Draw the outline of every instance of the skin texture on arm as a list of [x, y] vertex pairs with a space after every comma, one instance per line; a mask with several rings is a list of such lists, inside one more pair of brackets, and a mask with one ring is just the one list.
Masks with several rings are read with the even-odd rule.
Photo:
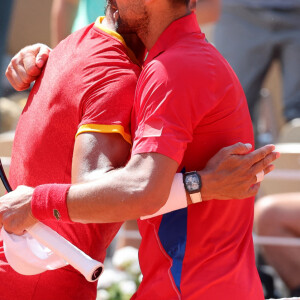
[[[300, 238], [300, 224], [299, 220], [300, 212], [300, 192], [296, 193], [276, 194], [264, 197], [260, 199], [255, 203], [254, 226], [256, 233], [261, 236], [267, 236], [289, 238]], [[300, 285], [300, 260], [299, 253], [300, 247], [292, 246], [261, 245], [260, 248], [264, 257], [269, 264], [274, 267], [289, 289], [298, 289]]]
[[147, 215], [155, 212], [164, 204], [168, 197], [173, 178], [179, 165], [175, 161], [163, 155], [156, 153], [147, 153], [133, 156], [125, 168], [113, 171], [100, 178], [96, 181], [82, 185], [76, 185], [72, 186], [68, 194], [68, 209], [70, 217], [73, 221], [84, 223], [95, 222], [113, 222], [139, 218], [142, 215]]
[[72, 27], [76, 14], [78, 6], [79, 0], [53, 0], [51, 12], [51, 44], [53, 48], [62, 40], [68, 36], [71, 32]]
[[83, 133], [78, 135], [75, 142], [74, 149], [72, 167], [72, 183], [76, 183], [90, 181], [99, 178], [102, 174], [125, 165], [130, 153], [130, 144], [126, 142], [120, 134], [113, 133], [109, 134], [97, 133]]
[[[72, 186], [67, 197], [67, 202], [70, 218], [74, 221], [85, 223], [92, 222], [111, 222], [135, 219], [141, 216], [153, 214], [164, 204], [168, 197], [173, 178], [178, 166], [176, 162], [165, 156], [154, 153], [147, 153], [133, 156], [125, 168], [114, 170], [100, 176], [94, 181]], [[257, 192], [260, 184], [256, 184], [256, 174], [264, 169], [265, 175], [274, 168], [271, 162], [279, 157], [279, 153], [273, 152], [275, 147], [271, 144], [246, 154], [251, 149], [241, 142], [237, 144], [221, 149], [208, 163], [205, 169], [199, 172], [203, 180], [202, 195], [203, 200], [216, 199], [242, 199], [254, 196]], [[31, 214], [31, 200], [34, 189], [27, 187], [20, 187], [12, 192], [0, 198], [0, 224], [4, 225], [7, 231], [22, 234], [24, 229], [33, 225], [36, 221]], [[85, 166], [72, 171], [80, 178], [86, 177]], [[106, 168], [111, 169], [110, 165], [105, 164]]]
[[[76, 139], [74, 149], [72, 167], [72, 183], [94, 180], [105, 173], [110, 171], [115, 168], [125, 165], [130, 152], [130, 145], [125, 141], [121, 135], [117, 134], [87, 133], [81, 133]], [[6, 210], [6, 214], [1, 215], [1, 219], [0, 224], [8, 222], [12, 225], [5, 227], [8, 232], [13, 232], [17, 234], [23, 234], [24, 229], [25, 229], [33, 225], [37, 221], [32, 215], [30, 201], [28, 201], [28, 195], [32, 193], [33, 189], [28, 187], [20, 186], [14, 191], [5, 196], [10, 198], [11, 194], [19, 195], [18, 200], [10, 203], [0, 205], [0, 213]], [[23, 229], [15, 232], [13, 229], [18, 222], [23, 223]], [[18, 209], [20, 214], [18, 217], [13, 213]]]
[[199, 25], [203, 24], [210, 23], [218, 21], [220, 15], [221, 9], [221, 0], [191, 0], [190, 3], [190, 9], [194, 11], [196, 14]]
[[[73, 221], [82, 222], [112, 222], [138, 218], [144, 215], [149, 215], [155, 212], [164, 205], [168, 197], [173, 178], [177, 169], [178, 165], [175, 161], [163, 155], [155, 153], [146, 153], [133, 156], [125, 168], [114, 171], [94, 182], [83, 185], [72, 186], [68, 193], [67, 204], [70, 217]], [[203, 200], [218, 199], [222, 200], [247, 198], [256, 194], [260, 184], [256, 182], [256, 174], [263, 169], [266, 175], [273, 169], [271, 162], [280, 156], [277, 152], [272, 152], [275, 147], [271, 144], [244, 156], [250, 149], [241, 142], [233, 146], [223, 148], [209, 161], [205, 169], [200, 172], [203, 182], [202, 196]]]

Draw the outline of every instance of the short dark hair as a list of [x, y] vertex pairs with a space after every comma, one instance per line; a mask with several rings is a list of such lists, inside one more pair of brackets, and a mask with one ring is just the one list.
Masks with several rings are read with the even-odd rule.
[[183, 5], [183, 4], [187, 6], [189, 5], [190, 0], [171, 0], [174, 5]]

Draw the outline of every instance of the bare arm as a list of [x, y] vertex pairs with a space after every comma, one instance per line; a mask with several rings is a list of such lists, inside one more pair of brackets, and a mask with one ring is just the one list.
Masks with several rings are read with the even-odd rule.
[[51, 44], [53, 48], [62, 40], [68, 36], [71, 32], [72, 27], [76, 14], [78, 6], [78, 0], [53, 0], [51, 12]]
[[172, 182], [178, 166], [176, 162], [169, 158], [160, 154], [154, 153], [148, 153], [133, 156], [125, 168], [120, 169], [110, 172], [96, 181], [82, 185], [76, 185], [72, 186], [68, 194], [68, 209], [71, 220], [84, 223], [95, 222], [113, 222], [131, 219], [136, 219], [143, 215], [151, 214], [158, 210], [167, 200]]
[[[72, 186], [68, 194], [67, 201], [70, 218], [74, 221], [86, 223], [91, 222], [113, 222], [131, 219], [136, 219], [141, 216], [153, 214], [164, 205], [168, 197], [173, 179], [178, 166], [175, 161], [165, 156], [155, 153], [147, 153], [133, 156], [125, 168], [114, 171], [93, 182], [83, 185]], [[274, 151], [275, 146], [269, 145], [246, 155], [240, 155], [250, 150], [242, 142], [233, 146], [224, 148], [215, 155], [208, 163], [205, 169], [200, 172], [203, 182], [202, 197], [204, 201], [215, 199], [223, 200], [232, 199], [241, 199], [256, 195], [260, 186], [256, 182], [256, 174], [262, 170], [267, 174], [273, 169], [271, 162], [280, 156]]]
[[[72, 181], [73, 183], [93, 180], [117, 167], [125, 165], [130, 152], [130, 145], [118, 134], [85, 133], [81, 133], [76, 139], [74, 148], [72, 168]], [[21, 186], [14, 191], [6, 195], [6, 199], [10, 199], [7, 203], [1, 202], [0, 205], [0, 226], [6, 222], [11, 224], [6, 226], [6, 230], [18, 234], [23, 234], [23, 230], [38, 222], [32, 215], [30, 202], [27, 196], [32, 193], [33, 189], [28, 187]], [[22, 224], [19, 230], [13, 230], [17, 223]], [[13, 195], [17, 195], [16, 199]], [[15, 201], [10, 201], [14, 198]]]
[[120, 134], [114, 133], [109, 134], [97, 133], [83, 133], [78, 135], [75, 142], [72, 164], [72, 183], [84, 182], [94, 180], [105, 173], [125, 165], [130, 153], [130, 144], [126, 142]]
[[[112, 222], [138, 218], [144, 215], [150, 215], [157, 211], [164, 204], [168, 197], [173, 178], [178, 166], [176, 162], [165, 156], [154, 153], [147, 153], [133, 156], [125, 168], [115, 170], [100, 176], [94, 181], [72, 186], [67, 197], [67, 204], [71, 220], [84, 223], [93, 222]], [[238, 144], [221, 149], [208, 163], [205, 169], [199, 172], [203, 181], [202, 196], [204, 200], [215, 199], [242, 199], [255, 195], [260, 187], [256, 182], [256, 174], [263, 170], [266, 174], [273, 169], [272, 162], [279, 157], [278, 153], [273, 151], [275, 147], [271, 144], [247, 154], [250, 149], [246, 145], [239, 143]], [[4, 196], [0, 200], [0, 221], [8, 231], [19, 234], [36, 222], [31, 216], [31, 201], [34, 189], [26, 187], [20, 187], [15, 191]], [[85, 174], [80, 170], [77, 174]]]

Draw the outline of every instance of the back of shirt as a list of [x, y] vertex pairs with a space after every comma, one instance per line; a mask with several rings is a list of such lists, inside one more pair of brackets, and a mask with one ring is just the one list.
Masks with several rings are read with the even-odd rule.
[[[204, 168], [208, 160], [223, 147], [231, 145], [237, 142], [253, 143], [253, 135], [251, 122], [244, 93], [236, 76], [229, 65], [213, 46], [208, 43], [196, 24], [194, 16], [190, 15], [173, 22], [161, 36], [151, 51], [146, 65], [139, 79], [136, 94], [135, 110], [136, 134], [132, 153], [157, 152], [176, 160], [180, 166], [178, 171], [192, 171]], [[264, 298], [255, 265], [252, 238], [253, 209], [254, 199], [221, 201], [217, 199], [192, 205], [184, 209], [143, 221], [139, 221], [140, 232], [143, 238], [140, 250], [140, 264], [144, 277], [136, 297], [142, 299], [244, 299], [258, 300]]]
[[[104, 31], [99, 21], [74, 33], [58, 45], [51, 53], [42, 74], [37, 80], [30, 94], [29, 98], [20, 118], [15, 135], [10, 172], [11, 185], [14, 189], [19, 185], [35, 186], [47, 183], [71, 183], [72, 158], [76, 133], [89, 132], [120, 133], [127, 142], [130, 137], [130, 120], [136, 84], [139, 73], [139, 67], [134, 64], [128, 55], [126, 47], [121, 39], [116, 38], [117, 32], [110, 36], [110, 31]], [[120, 227], [122, 223], [100, 224], [71, 224], [49, 221], [45, 223], [93, 258], [103, 262], [107, 248]], [[96, 293], [96, 283], [89, 283], [70, 266], [65, 274], [71, 282], [71, 275], [82, 280], [82, 286], [92, 286], [93, 293]], [[37, 291], [35, 282], [40, 278], [35, 276], [27, 287]], [[31, 299], [31, 296], [27, 298], [24, 293], [24, 299]], [[76, 289], [84, 289], [79, 285]], [[90, 299], [82, 297], [77, 296], [81, 299]], [[40, 275], [45, 277], [48, 273]], [[73, 294], [78, 290], [74, 289]], [[4, 299], [13, 299], [9, 297]]]

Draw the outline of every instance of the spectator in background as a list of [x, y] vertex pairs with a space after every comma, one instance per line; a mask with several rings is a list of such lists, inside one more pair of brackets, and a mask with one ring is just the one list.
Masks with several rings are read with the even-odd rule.
[[96, 18], [100, 15], [104, 15], [106, 0], [53, 0], [51, 15], [51, 41], [52, 47], [55, 47], [60, 41], [66, 37], [71, 33], [91, 23], [95, 22]]
[[245, 92], [254, 126], [257, 122], [256, 108], [260, 97], [259, 95], [263, 80], [271, 64], [275, 59], [279, 59], [282, 67], [283, 93], [283, 102], [284, 116], [287, 121], [300, 117], [300, 8], [300, 0], [223, 0], [222, 14], [219, 22], [216, 27], [215, 36], [215, 45], [230, 63], [240, 80]]
[[[300, 238], [300, 193], [289, 193], [287, 194], [278, 194], [265, 197], [260, 199], [255, 205], [255, 211], [254, 228], [258, 235], [263, 236], [267, 236], [296, 238]], [[277, 272], [290, 290], [290, 293], [292, 297], [300, 296], [300, 265], [299, 246], [279, 246], [265, 245], [261, 247], [264, 258]]]
[[6, 45], [7, 37], [9, 26], [11, 14], [13, 6], [13, 0], [1, 0], [0, 5], [0, 73], [1, 71], [0, 80], [0, 97], [4, 96], [3, 82], [2, 78], [4, 77], [4, 69], [2, 73], [3, 62], [6, 52]]

